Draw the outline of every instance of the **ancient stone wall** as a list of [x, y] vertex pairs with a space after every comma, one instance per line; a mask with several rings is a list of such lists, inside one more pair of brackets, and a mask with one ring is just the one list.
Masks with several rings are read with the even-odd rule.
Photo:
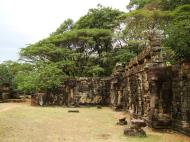
[[126, 99], [128, 98], [124, 98], [125, 96], [124, 88], [126, 84], [125, 73], [122, 64], [118, 64], [116, 65], [111, 78], [110, 83], [111, 81], [110, 86], [110, 99], [111, 97], [110, 104], [112, 106], [116, 108], [114, 109], [120, 109], [124, 107], [126, 102], [127, 102]]
[[171, 66], [167, 66], [164, 61], [159, 43], [159, 39], [153, 39], [149, 47], [145, 48], [138, 56], [130, 60], [129, 64], [124, 68], [121, 64], [117, 64], [114, 71], [112, 75], [110, 91], [111, 105], [116, 109], [123, 109], [129, 112], [133, 117], [138, 118], [145, 119], [149, 126], [153, 128], [172, 128], [181, 132], [185, 134], [190, 135], [190, 62], [183, 63], [176, 65]]
[[[151, 40], [149, 46], [144, 49], [139, 55], [134, 58], [130, 60], [129, 64], [125, 68], [125, 72], [124, 76], [121, 70], [115, 77], [117, 81], [113, 80], [111, 82], [111, 86], [115, 86], [113, 88], [112, 95], [114, 99], [110, 102], [117, 108], [122, 107], [129, 111], [134, 117], [142, 118], [146, 120], [151, 127], [158, 128], [164, 128], [170, 126], [171, 120], [170, 116], [172, 91], [171, 93], [171, 70], [165, 66], [161, 52], [160, 43], [160, 38], [155, 36]], [[126, 79], [120, 81], [116, 78], [122, 78], [122, 77]]]
[[10, 94], [11, 92], [10, 88], [8, 84], [4, 84], [0, 86], [0, 101], [3, 102], [10, 98]]
[[160, 41], [159, 37], [154, 36], [150, 41], [149, 46], [144, 49], [139, 55], [134, 58], [130, 60], [129, 64], [124, 68], [118, 64], [112, 76], [113, 78], [111, 81], [111, 104], [115, 109], [122, 108], [130, 113], [132, 117], [144, 119], [150, 127], [155, 128], [172, 128], [182, 132], [186, 134], [190, 135], [190, 63], [182, 63], [178, 65], [170, 66], [166, 65], [162, 56], [160, 45]]
[[183, 133], [189, 134], [190, 136], [190, 63], [181, 63], [183, 64], [173, 66], [172, 69], [173, 74], [172, 83], [172, 91], [173, 95], [172, 100], [172, 114], [173, 128]]
[[33, 96], [33, 103], [43, 105], [64, 105], [68, 106], [72, 105], [76, 105], [76, 106], [84, 104], [87, 105], [95, 105], [99, 104], [104, 105], [108, 105], [110, 101], [110, 83], [109, 78], [77, 78], [73, 79], [67, 79], [62, 86], [58, 90], [46, 93], [37, 93], [37, 94]]

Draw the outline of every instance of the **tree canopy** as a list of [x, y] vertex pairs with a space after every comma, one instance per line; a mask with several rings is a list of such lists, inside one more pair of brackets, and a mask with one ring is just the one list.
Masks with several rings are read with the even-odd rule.
[[67, 19], [53, 32], [48, 37], [33, 44], [28, 45], [20, 51], [20, 58], [22, 62], [6, 62], [0, 65], [0, 85], [7, 83], [17, 90], [30, 93], [34, 92], [47, 91], [57, 88], [63, 84], [65, 78], [81, 77], [110, 76], [116, 63], [120, 63], [127, 64], [131, 58], [137, 55], [151, 41], [151, 32], [155, 31], [160, 34], [162, 40], [163, 52], [172, 63], [183, 60], [189, 60], [190, 54], [190, 0], [131, 0], [127, 7], [130, 11], [126, 13], [109, 7], [104, 7], [100, 5], [96, 8], [90, 9], [87, 14], [81, 17], [75, 22], [71, 19]]
[[74, 28], [75, 29], [90, 29], [94, 28], [99, 29], [105, 29], [114, 30], [115, 27], [119, 24], [117, 20], [117, 17], [124, 13], [116, 9], [113, 9], [109, 7], [103, 7], [103, 6], [99, 4], [97, 8], [90, 9], [87, 14], [83, 16], [75, 23]]
[[176, 54], [176, 58], [179, 60], [190, 60], [190, 5], [184, 5], [175, 9], [172, 13], [173, 18], [167, 30], [167, 36], [168, 36], [165, 41], [166, 41], [166, 46], [171, 47], [174, 51]]

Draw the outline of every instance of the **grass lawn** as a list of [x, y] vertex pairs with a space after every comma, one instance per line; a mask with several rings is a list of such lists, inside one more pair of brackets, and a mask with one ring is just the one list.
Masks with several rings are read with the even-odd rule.
[[94, 107], [86, 108], [79, 108], [80, 113], [68, 113], [69, 108], [55, 107], [33, 107], [27, 104], [21, 104], [5, 103], [0, 105], [0, 142], [65, 142], [127, 142], [171, 142], [174, 140], [177, 142], [190, 142], [190, 138], [185, 136], [174, 133], [162, 133], [154, 132], [147, 128], [145, 129], [148, 136], [145, 138], [131, 138], [123, 136], [123, 132], [124, 126], [116, 126], [118, 112], [114, 112], [109, 108], [98, 109]]

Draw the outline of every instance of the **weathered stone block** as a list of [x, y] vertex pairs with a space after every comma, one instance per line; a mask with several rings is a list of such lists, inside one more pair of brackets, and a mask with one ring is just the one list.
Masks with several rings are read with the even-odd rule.
[[124, 130], [124, 134], [125, 136], [129, 136], [142, 137], [146, 137], [147, 136], [145, 131], [142, 129], [129, 128], [125, 128]]

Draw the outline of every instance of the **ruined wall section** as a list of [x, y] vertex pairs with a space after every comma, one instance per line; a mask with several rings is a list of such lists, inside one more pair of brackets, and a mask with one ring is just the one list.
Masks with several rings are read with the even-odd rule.
[[38, 93], [33, 96], [32, 102], [33, 104], [46, 105], [61, 105], [70, 106], [89, 105], [97, 105], [99, 104], [104, 105], [108, 105], [110, 102], [110, 83], [109, 78], [88, 78], [82, 77], [84, 78], [73, 78], [65, 80], [64, 84], [55, 91], [50, 92], [46, 93]]
[[[162, 57], [160, 44], [161, 42], [160, 36], [153, 31], [152, 33], [149, 33], [151, 36], [149, 43], [145, 49], [138, 55], [132, 59], [130, 61], [124, 70], [120, 71], [117, 76], [113, 75], [116, 79], [111, 81], [111, 86], [118, 86], [113, 88], [112, 95], [114, 99], [114, 104], [112, 100], [112, 104], [115, 108], [122, 107], [129, 112], [130, 112], [133, 117], [137, 118], [141, 118], [145, 119], [150, 126], [156, 128], [165, 128], [171, 125], [171, 119], [170, 115], [171, 111], [171, 99], [172, 95], [171, 88], [171, 69], [166, 66]], [[125, 78], [124, 80], [117, 80], [118, 76]]]
[[172, 114], [173, 128], [181, 132], [189, 135], [190, 137], [190, 63], [181, 63], [183, 64], [173, 66], [172, 69], [173, 74], [172, 83], [172, 91], [173, 95], [172, 102]]
[[149, 113], [151, 110], [150, 109], [154, 108], [154, 101], [151, 97], [156, 93], [157, 82], [156, 82], [158, 79], [153, 70], [153, 69], [157, 68], [162, 67], [164, 66], [162, 56], [160, 53], [161, 48], [160, 47], [160, 39], [161, 38], [154, 36], [150, 42], [150, 45], [143, 50], [140, 54], [131, 60], [126, 68], [126, 76], [129, 95], [128, 93], [129, 101], [129, 109], [135, 114], [139, 116], [141, 116], [148, 117]]
[[8, 84], [4, 84], [0, 86], [0, 102], [8, 101], [6, 100], [10, 98], [11, 90]]
[[129, 98], [125, 98], [125, 95], [124, 94], [126, 93], [124, 89], [126, 85], [125, 72], [123, 65], [118, 63], [117, 65], [116, 63], [115, 69], [114, 67], [113, 73], [111, 77], [110, 84], [110, 99], [111, 97], [110, 104], [111, 106], [116, 109], [123, 109], [121, 108], [126, 107], [127, 99]]
[[146, 120], [149, 126], [153, 128], [172, 128], [177, 130], [190, 136], [190, 63], [186, 62], [171, 66], [166, 65], [161, 51], [160, 44], [160, 39], [158, 36], [154, 35], [150, 41], [150, 44], [137, 56], [130, 60], [128, 64], [124, 69], [121, 65], [117, 65], [112, 76], [111, 85], [111, 104], [115, 109], [121, 108], [129, 112], [133, 118], [140, 118]]

